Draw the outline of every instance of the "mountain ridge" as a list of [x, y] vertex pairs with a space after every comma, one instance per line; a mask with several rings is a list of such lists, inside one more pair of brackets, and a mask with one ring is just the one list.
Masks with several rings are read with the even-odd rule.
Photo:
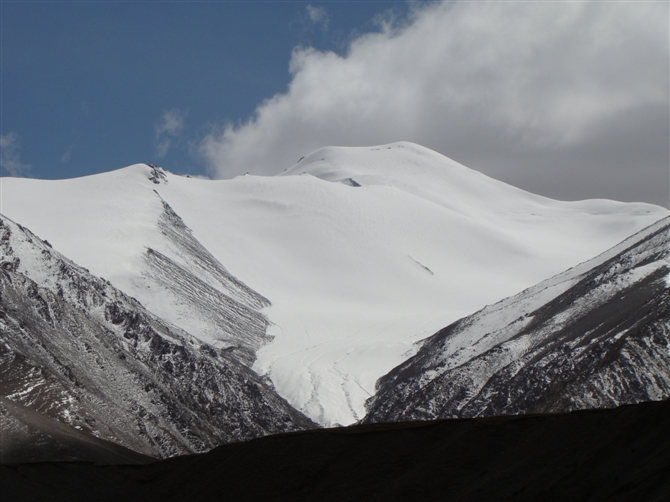
[[661, 400], [670, 397], [670, 236], [670, 218], [664, 218], [627, 239], [613, 249], [522, 292], [449, 325], [424, 341], [418, 353], [377, 381], [377, 394], [368, 400], [366, 422], [485, 416], [608, 407], [648, 400]]
[[[415, 352], [414, 344], [455, 320], [588, 259], [669, 212], [661, 207], [608, 201], [559, 202], [532, 195], [475, 172], [425, 148], [405, 143], [353, 150], [335, 148], [308, 156], [286, 175], [273, 177], [243, 176], [230, 180], [202, 180], [174, 175], [154, 166], [136, 165], [119, 171], [72, 180], [48, 181], [3, 178], [3, 207], [7, 215], [52, 242], [57, 250], [140, 301], [148, 310], [206, 341], [234, 351], [259, 374], [268, 376], [287, 401], [324, 425], [352, 423], [365, 415], [365, 401], [374, 391], [375, 381]], [[238, 310], [235, 281], [243, 283], [267, 301]], [[185, 284], [198, 285], [211, 293], [202, 298], [179, 291]], [[253, 335], [245, 339], [240, 326], [253, 326]], [[329, 168], [330, 181], [314, 176]], [[358, 188], [341, 182], [347, 179], [357, 180]], [[460, 176], [439, 176], [454, 171]], [[301, 170], [314, 174], [300, 177]]]
[[[190, 452], [205, 451], [225, 442], [244, 440], [274, 432], [311, 428], [317, 426], [282, 399], [270, 384], [237, 359], [231, 351], [212, 346], [147, 311], [140, 303], [61, 255], [27, 229], [0, 215], [0, 292], [0, 378], [3, 384], [1, 397], [89, 435], [133, 450], [143, 455], [161, 458]], [[13, 458], [34, 441], [35, 435], [53, 436], [55, 424], [25, 436], [21, 423], [7, 415], [9, 424], [15, 428], [3, 432], [3, 457]]]

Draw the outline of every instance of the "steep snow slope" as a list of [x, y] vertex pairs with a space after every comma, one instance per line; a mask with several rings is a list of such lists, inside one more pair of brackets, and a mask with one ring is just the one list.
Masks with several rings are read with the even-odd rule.
[[670, 398], [670, 218], [664, 218], [599, 256], [522, 292], [456, 322], [426, 340], [417, 354], [379, 380], [377, 394], [367, 402], [368, 412], [364, 422], [400, 421], [526, 413], [563, 412], [575, 409], [610, 407], [650, 400], [661, 400]]
[[[326, 148], [313, 153], [279, 177], [246, 176], [220, 181], [193, 179], [166, 174], [162, 180], [145, 164], [81, 179], [53, 181], [3, 179], [3, 211], [46, 238], [61, 252], [137, 298], [153, 312], [197, 335], [197, 313], [183, 300], [167, 303], [148, 281], [152, 275], [147, 264], [147, 246], [179, 261], [158, 225], [166, 203], [218, 263], [273, 304], [262, 312], [272, 321], [267, 333], [275, 338], [267, 345], [259, 334], [250, 350], [257, 350], [256, 371], [270, 375], [282, 397], [323, 424], [347, 424], [365, 415], [364, 400], [374, 393], [374, 381], [411, 355], [414, 343], [466, 314], [517, 292], [601, 252], [632, 233], [668, 214], [667, 210], [656, 206], [605, 201], [559, 202], [532, 195], [471, 170], [425, 148], [405, 142], [376, 148]], [[185, 268], [196, 273], [196, 268], [182, 259]]]
[[[226, 351], [212, 347], [147, 312], [139, 303], [65, 258], [29, 231], [0, 214], [0, 396], [23, 407], [45, 416], [37, 428], [27, 438], [21, 413], [3, 419], [3, 448], [24, 447], [36, 442], [39, 435], [52, 436], [55, 431], [47, 417], [99, 438], [156, 458], [205, 451], [226, 442], [250, 439], [267, 434], [305, 429], [316, 426], [281, 398], [270, 385]], [[59, 452], [42, 450], [50, 459]], [[14, 457], [14, 451], [5, 451], [2, 456]]]
[[207, 342], [232, 351], [246, 364], [253, 364], [255, 351], [269, 340], [266, 331], [268, 320], [259, 310], [269, 305], [269, 301], [232, 276], [194, 237], [190, 230], [154, 188], [168, 181], [164, 171], [144, 165], [138, 165], [101, 175], [62, 181], [48, 181], [4, 179], [2, 187], [2, 206], [30, 228], [36, 228], [74, 261], [112, 282], [116, 287], [138, 299], [152, 312]]

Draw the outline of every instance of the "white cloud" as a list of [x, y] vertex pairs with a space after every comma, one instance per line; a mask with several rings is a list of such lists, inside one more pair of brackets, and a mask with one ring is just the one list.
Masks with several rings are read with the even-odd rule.
[[60, 162], [63, 163], [67, 163], [69, 162], [71, 158], [72, 152], [73, 147], [71, 145], [66, 152], [61, 156]]
[[167, 153], [168, 152], [171, 145], [171, 140], [169, 139], [164, 139], [160, 141], [157, 141], [156, 146], [156, 155], [160, 158], [164, 158]]
[[20, 147], [18, 137], [13, 131], [4, 135], [0, 135], [0, 166], [4, 172], [1, 174], [5, 175], [8, 174], [11, 176], [21, 176], [26, 174], [32, 166], [21, 162], [19, 151]]
[[624, 124], [631, 113], [668, 107], [668, 4], [658, 3], [459, 2], [421, 5], [401, 25], [383, 22], [381, 32], [362, 35], [351, 43], [345, 55], [296, 47], [290, 62], [291, 82], [287, 92], [265, 100], [244, 125], [230, 125], [206, 138], [200, 148], [216, 176], [227, 177], [243, 173], [274, 174], [295, 163], [303, 154], [325, 145], [370, 145], [402, 140], [416, 141], [460, 160], [476, 159], [479, 154], [506, 156], [509, 161], [526, 152], [565, 152], [583, 147], [613, 124]]
[[310, 4], [308, 4], [306, 8], [308, 19], [313, 23], [320, 26], [323, 30], [327, 30], [329, 23], [330, 19], [328, 14], [324, 7], [315, 7]]
[[163, 158], [168, 152], [172, 144], [173, 139], [177, 138], [182, 132], [184, 125], [184, 121], [182, 113], [177, 109], [172, 109], [172, 110], [164, 112], [160, 123], [155, 126], [156, 153], [159, 158]]

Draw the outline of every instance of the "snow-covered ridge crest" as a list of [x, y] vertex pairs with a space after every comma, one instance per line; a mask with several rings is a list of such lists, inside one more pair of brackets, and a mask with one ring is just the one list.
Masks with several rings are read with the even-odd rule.
[[[327, 181], [339, 182], [351, 186], [391, 186], [465, 215], [482, 215], [491, 216], [498, 212], [514, 212], [521, 215], [532, 205], [551, 208], [566, 204], [525, 191], [480, 173], [430, 149], [411, 142], [399, 142], [369, 147], [327, 147], [319, 149], [302, 158], [298, 163], [284, 171], [281, 176], [308, 174]], [[622, 210], [621, 203], [608, 200], [574, 201], [574, 209], [593, 213]], [[649, 211], [649, 204], [634, 204], [640, 212]], [[541, 212], [533, 215], [541, 217]]]
[[[267, 334], [246, 345], [258, 354], [253, 369], [270, 377], [281, 395], [321, 424], [348, 424], [363, 417], [365, 400], [374, 393], [376, 380], [412, 355], [413, 344], [460, 318], [518, 292], [602, 252], [628, 236], [667, 215], [668, 211], [657, 206], [606, 201], [560, 202], [533, 195], [475, 172], [419, 145], [401, 144], [366, 148], [330, 148], [312, 153], [280, 177], [242, 176], [229, 180], [202, 180], [165, 173], [165, 180], [153, 184], [151, 167], [140, 165], [80, 179], [52, 181], [4, 178], [3, 204], [6, 214], [50, 241], [56, 249], [143, 303], [153, 313], [211, 342], [219, 321], [200, 326], [195, 320], [208, 318], [186, 298], [180, 303], [158, 285], [157, 269], [148, 267], [148, 248], [170, 259], [173, 284], [205, 284], [235, 301], [241, 300], [197, 265], [201, 252], [191, 253], [164, 234], [159, 222], [166, 222], [166, 204], [205, 251], [231, 275], [271, 303], [271, 307], [251, 308], [267, 318]], [[182, 281], [180, 269], [187, 271], [191, 279]], [[186, 240], [187, 234], [172, 226]]]
[[[45, 186], [45, 196], [60, 208], [34, 213], [43, 206], [23, 203], [23, 209], [28, 212], [27, 219], [41, 229], [46, 220], [60, 229], [55, 235], [55, 245], [77, 263], [84, 264], [95, 273], [108, 279], [117, 287], [139, 300], [153, 313], [210, 343], [231, 350], [249, 366], [254, 362], [256, 350], [272, 338], [265, 332], [269, 321], [260, 311], [270, 305], [269, 301], [232, 275], [193, 235], [191, 230], [155, 189], [167, 186], [173, 174], [158, 166], [138, 164], [117, 171], [69, 180], [52, 181]], [[83, 205], [87, 214], [77, 214]], [[66, 190], [52, 190], [60, 185]], [[11, 195], [3, 198], [11, 200]]]

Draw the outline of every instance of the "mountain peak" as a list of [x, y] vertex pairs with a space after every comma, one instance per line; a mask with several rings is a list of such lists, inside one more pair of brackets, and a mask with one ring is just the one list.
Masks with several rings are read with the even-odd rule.
[[476, 172], [437, 152], [417, 144], [409, 142], [398, 142], [389, 144], [367, 147], [347, 147], [329, 146], [318, 149], [301, 158], [297, 163], [280, 174], [286, 176], [307, 173], [328, 181], [338, 181], [351, 175], [394, 177], [400, 176], [404, 177], [409, 175], [414, 176], [429, 177], [440, 175], [471, 172]]

